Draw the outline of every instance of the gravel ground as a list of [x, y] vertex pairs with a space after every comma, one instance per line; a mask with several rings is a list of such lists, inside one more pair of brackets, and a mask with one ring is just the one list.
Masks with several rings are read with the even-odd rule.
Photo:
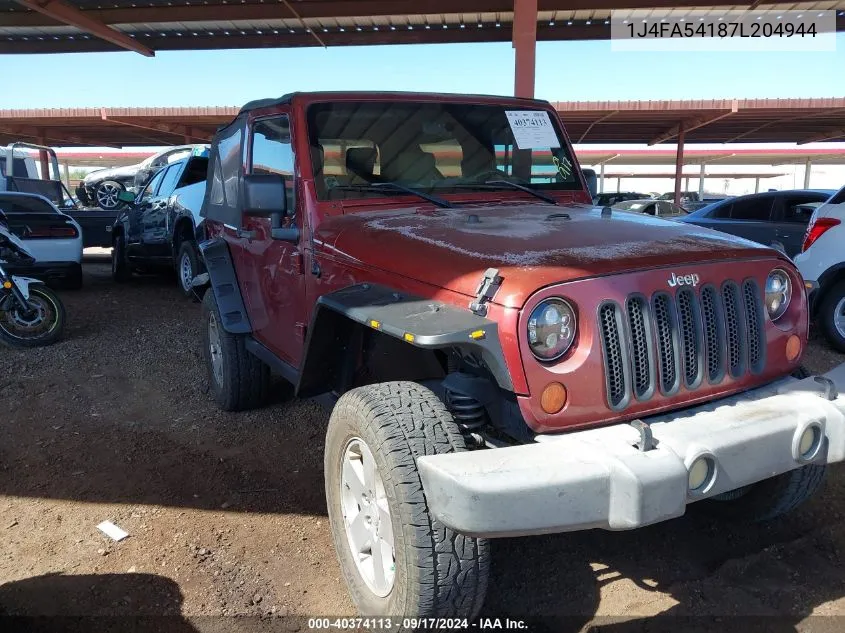
[[[250, 624], [292, 622], [276, 615], [352, 615], [335, 559], [325, 512], [321, 446], [328, 414], [312, 402], [285, 400], [285, 388], [278, 384], [276, 402], [260, 411], [240, 414], [219, 413], [210, 401], [198, 349], [199, 305], [180, 298], [171, 280], [143, 278], [121, 287], [111, 282], [106, 262], [85, 263], [85, 289], [64, 294], [70, 321], [65, 339], [53, 347], [24, 352], [0, 349], [0, 539], [0, 614], [175, 616], [186, 617], [184, 630], [247, 630]], [[494, 569], [484, 615], [502, 617], [549, 616], [531, 624], [537, 630], [654, 631], [649, 615], [699, 616], [768, 615], [769, 630], [837, 630], [837, 619], [809, 615], [845, 615], [845, 574], [838, 560], [845, 545], [843, 469], [833, 468], [823, 493], [788, 518], [763, 526], [717, 523], [693, 509], [683, 518], [634, 532], [613, 533], [598, 531], [495, 542]], [[805, 362], [812, 371], [824, 371], [845, 359], [814, 339]], [[118, 544], [94, 529], [102, 520], [114, 521], [131, 535]], [[705, 622], [712, 628], [714, 619], [684, 620], [683, 631]], [[233, 620], [233, 615], [262, 617]]]

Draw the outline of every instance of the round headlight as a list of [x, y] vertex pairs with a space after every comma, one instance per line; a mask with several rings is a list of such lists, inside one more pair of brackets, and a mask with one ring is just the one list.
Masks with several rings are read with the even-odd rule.
[[790, 302], [792, 293], [790, 278], [785, 271], [778, 269], [774, 269], [769, 275], [766, 282], [765, 293], [765, 303], [768, 314], [771, 320], [774, 321], [781, 317], [785, 312]]
[[576, 326], [576, 319], [574, 311], [566, 301], [556, 298], [544, 300], [531, 313], [528, 322], [528, 341], [533, 354], [540, 360], [549, 361], [559, 358], [570, 348], [575, 338]]

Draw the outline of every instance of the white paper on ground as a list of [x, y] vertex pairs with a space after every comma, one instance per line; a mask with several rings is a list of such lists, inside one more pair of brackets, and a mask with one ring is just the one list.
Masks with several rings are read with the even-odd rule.
[[104, 521], [96, 526], [99, 530], [111, 538], [115, 541], [120, 541], [128, 537], [128, 533], [110, 521]]
[[505, 111], [506, 115], [518, 149], [556, 148], [561, 146], [547, 111]]

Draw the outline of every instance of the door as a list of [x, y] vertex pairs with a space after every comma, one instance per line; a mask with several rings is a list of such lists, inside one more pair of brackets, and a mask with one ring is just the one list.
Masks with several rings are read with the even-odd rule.
[[[255, 231], [255, 237], [244, 241], [243, 247], [258, 268], [257, 279], [249, 285], [246, 300], [256, 339], [289, 364], [299, 367], [304, 345], [305, 279], [300, 245], [270, 238], [270, 218], [252, 217], [244, 219], [247, 229]], [[291, 142], [290, 124], [286, 114], [257, 120], [252, 123], [248, 140], [247, 173], [282, 175], [286, 183], [287, 201], [286, 224], [301, 223], [304, 217], [297, 199], [295, 184], [295, 159]]]
[[168, 237], [168, 206], [184, 167], [184, 161], [170, 165], [162, 172], [164, 173], [158, 188], [141, 217], [141, 227], [142, 235], [141, 240], [146, 254], [151, 257], [170, 257], [170, 243]]
[[801, 252], [802, 243], [811, 217], [816, 208], [822, 204], [829, 196], [825, 194], [819, 194], [808, 192], [786, 193], [777, 200], [774, 226], [775, 230], [775, 239], [784, 245], [787, 255], [792, 258]]
[[137, 256], [142, 254], [141, 251], [143, 218], [145, 214], [151, 207], [153, 201], [165, 174], [165, 170], [160, 170], [143, 189], [127, 212], [128, 218], [128, 229], [126, 237], [127, 256]]

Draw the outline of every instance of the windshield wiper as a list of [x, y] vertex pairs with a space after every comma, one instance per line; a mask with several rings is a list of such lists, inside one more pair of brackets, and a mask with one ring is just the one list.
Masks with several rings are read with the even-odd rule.
[[332, 189], [347, 190], [371, 191], [390, 190], [398, 191], [419, 197], [441, 208], [453, 208], [453, 205], [448, 201], [433, 195], [427, 194], [394, 182], [380, 182], [360, 185], [339, 185], [332, 187]]
[[482, 184], [489, 185], [493, 185], [498, 186], [502, 185], [528, 193], [549, 203], [557, 205], [558, 203], [555, 198], [533, 188], [509, 181], [505, 180], [492, 180], [490, 181], [486, 181]]

